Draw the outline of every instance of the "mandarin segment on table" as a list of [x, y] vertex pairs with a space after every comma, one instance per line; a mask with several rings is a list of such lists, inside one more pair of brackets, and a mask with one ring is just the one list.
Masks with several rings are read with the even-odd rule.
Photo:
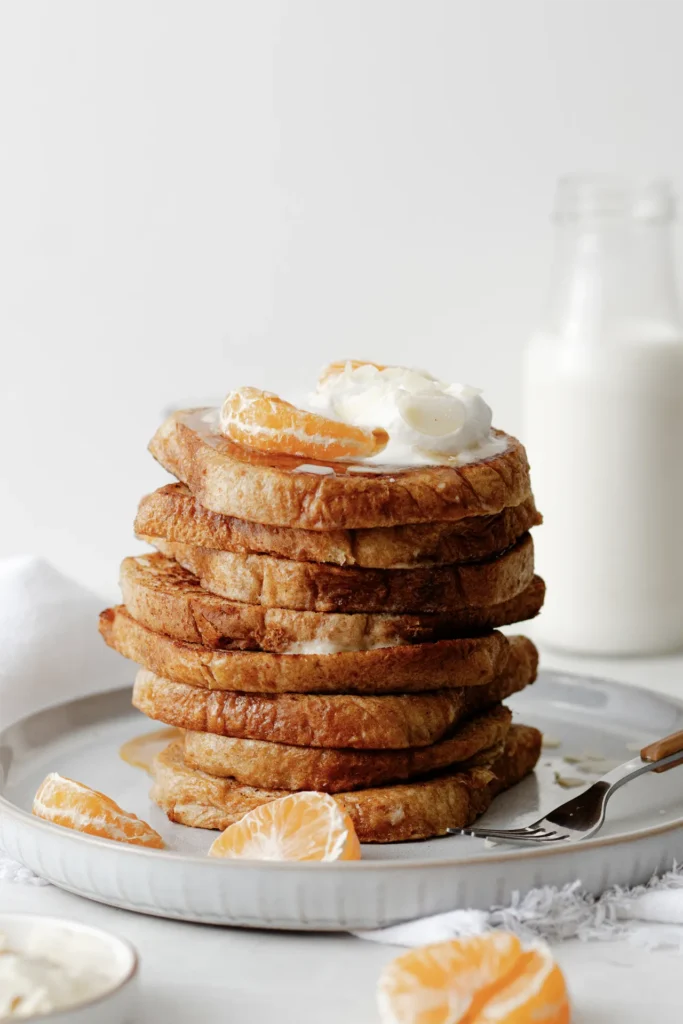
[[493, 933], [437, 943], [406, 952], [388, 964], [380, 977], [377, 993], [382, 1024], [539, 1024], [570, 1024], [570, 1007], [565, 980], [548, 947], [539, 941], [525, 946], [514, 934], [498, 931]]

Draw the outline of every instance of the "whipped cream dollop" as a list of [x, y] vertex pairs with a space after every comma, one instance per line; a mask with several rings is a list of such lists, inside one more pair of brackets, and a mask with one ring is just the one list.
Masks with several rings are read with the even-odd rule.
[[507, 448], [507, 440], [492, 432], [492, 411], [481, 395], [480, 390], [463, 384], [447, 384], [424, 371], [395, 366], [380, 368], [370, 364], [353, 365], [349, 362], [340, 373], [322, 377], [315, 392], [309, 396], [309, 408], [332, 419], [369, 429], [383, 427], [389, 435], [389, 441], [383, 452], [365, 461], [401, 465], [449, 463], [459, 465], [500, 454]]

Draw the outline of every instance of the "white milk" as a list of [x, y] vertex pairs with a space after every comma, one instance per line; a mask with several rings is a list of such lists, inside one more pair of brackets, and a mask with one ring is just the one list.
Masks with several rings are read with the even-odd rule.
[[[637, 259], [628, 258], [629, 243], [621, 231], [614, 246], [614, 222], [607, 227], [608, 242], [601, 237], [602, 227], [591, 220], [589, 246], [567, 238], [566, 224], [544, 331], [532, 339], [525, 356], [525, 440], [531, 464], [533, 488], [545, 524], [535, 532], [538, 572], [547, 579], [547, 601], [538, 623], [539, 640], [576, 652], [615, 654], [653, 653], [683, 647], [683, 343], [669, 281], [662, 278], [668, 254], [654, 239], [664, 222], [650, 229], [644, 249], [636, 237]], [[568, 233], [581, 234], [576, 223]]]
[[539, 338], [529, 346], [526, 365], [527, 399], [525, 435], [538, 507], [544, 515], [544, 525], [534, 532], [538, 569], [548, 584], [547, 602], [538, 624], [539, 638], [564, 648], [594, 653], [643, 653], [674, 649], [683, 643], [683, 342], [638, 341], [600, 352], [586, 352], [581, 360], [563, 362], [555, 339]]

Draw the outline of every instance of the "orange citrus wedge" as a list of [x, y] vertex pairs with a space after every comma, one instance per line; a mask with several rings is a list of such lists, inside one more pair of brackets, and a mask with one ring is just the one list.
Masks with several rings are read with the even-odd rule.
[[223, 404], [221, 414], [221, 430], [225, 436], [241, 445], [274, 454], [285, 454], [318, 460], [330, 460], [368, 457], [381, 452], [388, 442], [388, 434], [381, 428], [371, 430], [336, 421], [298, 408], [275, 395], [252, 387], [244, 387], [229, 393]]
[[162, 849], [164, 844], [160, 835], [145, 822], [137, 818], [134, 814], [124, 811], [109, 797], [82, 784], [52, 772], [45, 779], [37, 791], [32, 808], [33, 814], [55, 824], [78, 831], [124, 843]]
[[444, 942], [410, 951], [390, 963], [381, 975], [378, 987], [378, 1002], [382, 1024], [522, 1024], [568, 1024], [571, 1015], [564, 976], [547, 947], [540, 942], [524, 947], [516, 936], [503, 932], [494, 932], [480, 936]]
[[387, 369], [386, 365], [374, 363], [369, 361], [351, 360], [344, 360], [331, 363], [324, 368], [319, 377], [318, 381], [319, 385], [323, 385], [332, 378], [340, 375], [345, 371], [348, 366], [352, 371], [364, 366], [370, 366], [380, 371]]
[[225, 830], [214, 842], [209, 851], [209, 856], [264, 860], [330, 861], [360, 859], [360, 845], [351, 819], [341, 806], [327, 794], [312, 792], [296, 792], [255, 808]]

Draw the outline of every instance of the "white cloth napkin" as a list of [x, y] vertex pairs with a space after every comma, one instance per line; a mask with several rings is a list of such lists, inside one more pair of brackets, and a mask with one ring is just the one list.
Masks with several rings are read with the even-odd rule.
[[97, 630], [98, 615], [104, 604], [99, 597], [63, 575], [43, 559], [30, 556], [21, 556], [0, 561], [0, 729], [4, 729], [19, 719], [43, 708], [83, 695], [111, 689], [128, 684], [132, 678], [131, 665], [107, 647]]
[[513, 932], [525, 940], [541, 938], [550, 943], [575, 938], [584, 941], [622, 939], [650, 949], [675, 949], [683, 953], [683, 866], [674, 865], [670, 872], [652, 878], [648, 884], [630, 889], [614, 887], [596, 898], [582, 890], [580, 880], [559, 889], [551, 886], [532, 890], [523, 896], [516, 893], [509, 907], [495, 907], [488, 911], [472, 910], [456, 910], [381, 929], [353, 932], [358, 938], [396, 946], [416, 947], [500, 929]]
[[[30, 556], [21, 556], [0, 561], [0, 729], [4, 729], [25, 716], [58, 703], [80, 696], [116, 688], [130, 683], [132, 677], [131, 666], [106, 646], [97, 629], [98, 615], [104, 605], [101, 599], [61, 573], [43, 559]], [[0, 879], [39, 885], [41, 881], [28, 870], [4, 857], [0, 850]]]

